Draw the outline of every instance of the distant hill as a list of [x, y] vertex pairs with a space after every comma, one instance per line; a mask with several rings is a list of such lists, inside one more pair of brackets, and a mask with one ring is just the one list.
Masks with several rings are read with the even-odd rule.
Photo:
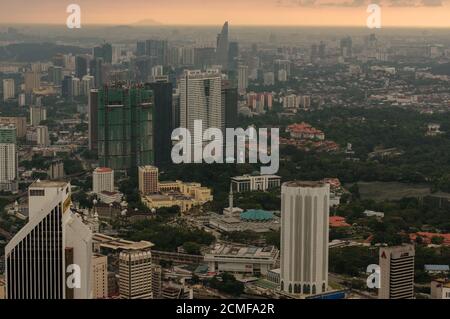
[[17, 44], [11, 44], [6, 46], [0, 47], [0, 60], [6, 61], [23, 62], [33, 62], [50, 60], [54, 56], [59, 53], [64, 54], [70, 53], [75, 54], [89, 53], [90, 50], [74, 46], [69, 46], [59, 45], [52, 43], [21, 43]]
[[155, 20], [151, 19], [143, 19], [145, 20], [141, 20], [133, 24], [135, 26], [156, 26], [161, 25], [163, 24]]

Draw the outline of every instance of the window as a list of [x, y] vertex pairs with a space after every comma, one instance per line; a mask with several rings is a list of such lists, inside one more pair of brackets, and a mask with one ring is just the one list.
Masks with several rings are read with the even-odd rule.
[[45, 196], [45, 190], [43, 189], [30, 189], [30, 196]]

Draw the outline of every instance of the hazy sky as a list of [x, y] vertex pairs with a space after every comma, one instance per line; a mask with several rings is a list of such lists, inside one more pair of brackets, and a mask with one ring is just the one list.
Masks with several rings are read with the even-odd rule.
[[0, 23], [41, 23], [64, 24], [67, 18], [66, 7], [72, 3], [80, 5], [82, 14], [82, 24], [130, 24], [143, 20], [151, 19], [163, 24], [216, 25], [221, 24], [227, 19], [232, 25], [316, 25], [365, 26], [368, 15], [366, 11], [369, 2], [380, 3], [382, 11], [382, 26], [417, 26], [450, 27], [450, 0], [0, 0]]

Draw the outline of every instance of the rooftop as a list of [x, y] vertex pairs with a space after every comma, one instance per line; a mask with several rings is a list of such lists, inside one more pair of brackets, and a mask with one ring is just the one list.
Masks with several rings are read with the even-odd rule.
[[130, 241], [98, 233], [94, 233], [93, 236], [93, 242], [101, 245], [101, 247], [116, 250], [136, 250], [149, 249], [155, 245], [150, 242], [146, 241], [142, 241], [138, 242]]
[[262, 210], [256, 209], [251, 209], [239, 215], [241, 216], [239, 217], [244, 220], [263, 221], [273, 220], [273, 213], [269, 211]]
[[222, 256], [246, 258], [271, 258], [276, 253], [277, 249], [273, 246], [258, 247], [241, 245], [221, 244], [217, 244], [210, 253], [211, 255]]
[[65, 187], [68, 183], [64, 181], [51, 181], [47, 180], [41, 181], [42, 180], [37, 180], [30, 185], [29, 188], [46, 188], [61, 187]]
[[294, 187], [313, 188], [318, 188], [322, 187], [326, 185], [327, 184], [321, 181], [290, 181], [288, 182], [283, 183], [283, 186], [288, 187]]

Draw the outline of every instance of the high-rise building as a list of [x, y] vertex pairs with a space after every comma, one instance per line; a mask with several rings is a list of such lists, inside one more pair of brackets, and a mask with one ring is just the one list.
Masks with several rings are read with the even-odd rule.
[[[193, 135], [194, 129], [194, 121], [198, 120], [202, 120], [202, 133], [208, 128], [217, 128], [223, 131], [225, 122], [224, 110], [222, 107], [221, 95], [222, 87], [221, 73], [217, 70], [208, 70], [204, 72], [197, 70], [186, 70], [181, 78], [179, 82], [180, 94], [180, 127], [187, 128]], [[197, 136], [197, 140], [193, 140], [195, 144], [202, 144], [201, 137]]]
[[328, 249], [329, 227], [329, 207], [330, 187], [328, 183], [304, 181], [293, 181], [282, 184], [281, 230], [281, 270], [280, 274], [281, 290], [292, 294], [318, 294], [326, 292], [328, 285]]
[[185, 66], [193, 66], [195, 63], [195, 48], [191, 47], [182, 47], [181, 50], [181, 64]]
[[46, 120], [47, 119], [47, 115], [46, 108], [37, 106], [31, 106], [30, 109], [30, 124], [33, 126], [39, 126], [41, 122]]
[[37, 144], [38, 146], [43, 147], [47, 147], [50, 145], [50, 141], [48, 128], [47, 126], [39, 125], [40, 126], [36, 126]]
[[240, 94], [245, 94], [248, 87], [248, 77], [249, 79], [248, 72], [248, 66], [244, 65], [239, 65], [238, 70], [238, 89]]
[[140, 86], [123, 86], [119, 84], [113, 86], [106, 86], [99, 90], [98, 95], [98, 115], [97, 120], [98, 126], [98, 152], [100, 165], [104, 167], [109, 167], [115, 170], [124, 170], [137, 172], [137, 166], [153, 164], [154, 160], [153, 135], [154, 113], [153, 90]]
[[97, 89], [93, 89], [89, 92], [88, 105], [88, 112], [89, 120], [88, 124], [89, 142], [89, 150], [94, 152], [98, 152], [98, 112], [99, 92]]
[[180, 94], [179, 89], [175, 89], [172, 95], [172, 126], [174, 129], [180, 127]]
[[152, 291], [153, 299], [159, 299], [161, 298], [162, 288], [163, 271], [161, 266], [153, 264], [152, 267]]
[[228, 60], [229, 60], [228, 56], [229, 50], [228, 29], [228, 22], [225, 22], [221, 31], [217, 36], [216, 58], [216, 64], [221, 65], [223, 70], [227, 70], [228, 68]]
[[91, 60], [89, 69], [90, 71], [90, 75], [94, 77], [95, 81], [95, 88], [101, 88], [103, 84], [103, 59], [99, 58], [94, 58], [96, 59]]
[[3, 101], [6, 101], [15, 97], [15, 86], [14, 79], [3, 79]]
[[25, 73], [25, 89], [26, 93], [30, 93], [34, 91], [32, 90], [39, 89], [41, 85], [41, 76], [39, 72], [30, 71]]
[[[81, 217], [71, 211], [70, 184], [66, 182], [38, 181], [30, 185], [28, 193], [29, 203], [29, 221], [10, 241], [5, 249], [6, 263], [6, 290], [8, 299], [87, 299], [92, 297], [91, 280], [92, 234], [88, 227], [84, 224]], [[74, 285], [73, 276], [79, 276], [79, 288]]]
[[341, 56], [344, 58], [351, 58], [353, 54], [352, 43], [352, 39], [351, 37], [341, 38], [340, 44]]
[[106, 63], [110, 64], [112, 63], [112, 59], [113, 53], [112, 54], [113, 48], [112, 50], [112, 45], [108, 43], [106, 43], [101, 46], [97, 47], [96, 46], [93, 50], [94, 59], [98, 59], [100, 58]]
[[50, 180], [60, 180], [64, 178], [64, 165], [62, 160], [61, 159], [57, 159], [53, 161], [52, 161], [47, 171], [47, 174]]
[[94, 77], [89, 75], [85, 75], [82, 79], [81, 83], [80, 84], [80, 95], [88, 97], [92, 88], [93, 89], [95, 85], [95, 79]]
[[99, 254], [93, 254], [92, 259], [92, 275], [91, 279], [92, 285], [92, 291], [93, 289], [92, 298], [95, 299], [104, 299], [108, 298], [108, 273], [107, 260], [107, 256]]
[[51, 66], [50, 68], [49, 66], [48, 73], [49, 81], [55, 85], [58, 86], [60, 86], [62, 82], [63, 78], [63, 68], [59, 66]]
[[16, 129], [14, 125], [9, 125], [7, 126], [0, 126], [0, 190], [8, 191], [13, 192], [17, 192], [18, 188], [18, 162], [16, 140]]
[[86, 74], [87, 76], [88, 60], [86, 56], [76, 56], [75, 65], [75, 76], [80, 79], [82, 79]]
[[239, 49], [239, 45], [238, 42], [231, 42], [229, 43], [228, 58], [228, 69], [231, 70], [236, 70], [238, 66]]
[[153, 129], [154, 151], [154, 162], [156, 166], [171, 163], [171, 156], [172, 142], [171, 137], [173, 129], [172, 120], [173, 115], [172, 104], [172, 84], [165, 79], [161, 79], [146, 85], [150, 89], [153, 91], [154, 97], [154, 114]]
[[140, 166], [138, 170], [139, 190], [142, 195], [147, 195], [157, 193], [159, 190], [159, 171], [157, 167], [148, 165], [146, 166]]
[[145, 55], [146, 49], [146, 45], [145, 41], [137, 41], [136, 50], [136, 56], [141, 56]]
[[167, 64], [168, 48], [168, 44], [167, 40], [160, 40], [150, 39], [152, 40], [147, 40], [145, 43], [145, 52], [147, 56], [155, 57], [156, 59], [156, 64], [165, 66]]
[[14, 125], [16, 129], [16, 134], [18, 138], [21, 138], [25, 137], [27, 126], [26, 128], [27, 122], [26, 117], [0, 117], [0, 125]]
[[222, 83], [222, 107], [225, 113], [225, 128], [235, 128], [237, 124], [238, 118], [238, 91], [236, 87], [232, 86], [231, 82], [223, 80]]
[[119, 257], [119, 291], [121, 299], [152, 299], [152, 265], [151, 250], [125, 250], [120, 252]]
[[202, 48], [196, 48], [194, 49], [194, 53], [195, 67], [202, 70], [210, 68], [215, 64], [216, 51], [215, 48], [211, 47], [204, 47]]
[[380, 280], [379, 299], [410, 299], [414, 298], [414, 264], [415, 250], [414, 245], [409, 244], [407, 245], [388, 247], [381, 247], [379, 252]]
[[99, 167], [94, 170], [93, 175], [93, 192], [96, 194], [103, 192], [101, 191], [114, 192], [114, 172], [112, 169], [105, 167]]

